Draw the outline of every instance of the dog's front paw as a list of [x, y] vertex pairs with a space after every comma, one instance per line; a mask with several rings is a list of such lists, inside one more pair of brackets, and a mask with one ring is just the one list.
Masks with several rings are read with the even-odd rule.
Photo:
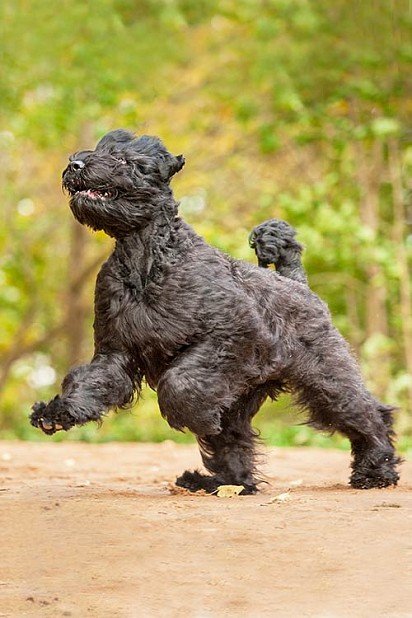
[[66, 430], [66, 431], [75, 425], [75, 420], [65, 407], [60, 397], [57, 396], [47, 404], [44, 402], [36, 402], [32, 407], [33, 412], [30, 416], [30, 421], [33, 426], [41, 429], [46, 435], [51, 435], [60, 430]]
[[218, 481], [215, 476], [205, 475], [196, 470], [192, 472], [187, 470], [180, 476], [176, 480], [176, 485], [183, 488], [187, 489], [192, 492], [203, 490], [209, 493], [215, 493], [222, 483]]
[[[203, 474], [196, 470], [192, 472], [187, 470], [181, 476], [176, 479], [176, 485], [183, 488], [187, 489], [192, 492], [196, 492], [200, 490], [203, 490], [211, 494], [215, 494], [221, 485], [225, 485], [238, 484], [226, 480], [215, 475], [213, 476]], [[256, 484], [246, 484], [242, 483], [243, 488], [239, 495], [251, 495], [257, 493], [258, 490]]]

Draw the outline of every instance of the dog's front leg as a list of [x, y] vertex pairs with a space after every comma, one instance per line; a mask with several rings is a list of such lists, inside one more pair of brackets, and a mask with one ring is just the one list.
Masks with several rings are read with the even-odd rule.
[[82, 425], [92, 420], [98, 421], [110, 408], [126, 405], [131, 402], [134, 392], [140, 388], [140, 379], [133, 370], [132, 365], [127, 355], [120, 353], [111, 353], [107, 354], [96, 354], [90, 364], [74, 368], [64, 379], [62, 385], [62, 394], [57, 396], [48, 403], [38, 402], [34, 404], [30, 420], [32, 425], [41, 429], [47, 434], [52, 434], [61, 429], [67, 430], [76, 425]]

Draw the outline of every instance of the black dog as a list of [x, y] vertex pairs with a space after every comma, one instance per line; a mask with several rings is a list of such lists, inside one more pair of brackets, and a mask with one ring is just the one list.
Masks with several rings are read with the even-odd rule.
[[284, 222], [270, 221], [257, 227], [250, 237], [262, 267], [274, 262], [277, 272], [232, 259], [211, 247], [177, 216], [177, 205], [169, 186], [170, 178], [184, 166], [183, 156], [173, 157], [156, 137], [137, 137], [122, 129], [107, 134], [94, 149], [73, 154], [63, 176], [63, 186], [71, 195], [70, 205], [76, 220], [96, 230], [103, 230], [116, 240], [114, 251], [97, 276], [95, 299], [95, 354], [90, 364], [74, 368], [63, 380], [62, 393], [48, 403], [35, 403], [30, 422], [48, 434], [99, 419], [111, 408], [128, 406], [140, 389], [143, 378], [158, 393], [159, 410], [173, 428], [193, 431], [199, 443], [203, 461], [211, 476], [186, 471], [176, 483], [193, 491], [203, 488], [211, 493], [221, 484], [244, 485], [244, 493], [256, 492], [256, 434], [250, 424], [266, 397], [276, 398], [282, 391], [294, 392], [297, 403], [309, 411], [311, 425], [327, 431], [340, 431], [350, 439], [354, 456], [350, 483], [357, 488], [383, 487], [398, 483], [396, 465], [400, 462], [393, 449], [392, 408], [378, 402], [365, 388], [358, 368], [344, 340], [332, 325], [326, 305], [308, 288], [300, 260], [301, 246], [294, 240], [294, 231]]

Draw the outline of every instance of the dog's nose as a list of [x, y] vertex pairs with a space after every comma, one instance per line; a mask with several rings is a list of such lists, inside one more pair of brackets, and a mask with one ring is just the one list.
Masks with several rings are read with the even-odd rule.
[[78, 171], [81, 169], [85, 167], [85, 163], [81, 160], [73, 160], [75, 161], [71, 161], [69, 165], [69, 168], [74, 171]]

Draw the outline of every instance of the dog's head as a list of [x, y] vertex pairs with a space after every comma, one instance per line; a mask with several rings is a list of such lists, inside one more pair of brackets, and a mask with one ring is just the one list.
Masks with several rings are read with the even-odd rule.
[[182, 168], [185, 162], [182, 155], [176, 156], [171, 155], [158, 138], [149, 136], [136, 137], [130, 132], [120, 129], [109, 133], [100, 140], [95, 149], [77, 152], [69, 158], [69, 163], [62, 176], [62, 186], [71, 195], [70, 206], [75, 217], [80, 223], [85, 224], [95, 230], [103, 230], [110, 235], [117, 237], [122, 236], [142, 227], [158, 216], [161, 209], [173, 202], [169, 185], [172, 176]]

